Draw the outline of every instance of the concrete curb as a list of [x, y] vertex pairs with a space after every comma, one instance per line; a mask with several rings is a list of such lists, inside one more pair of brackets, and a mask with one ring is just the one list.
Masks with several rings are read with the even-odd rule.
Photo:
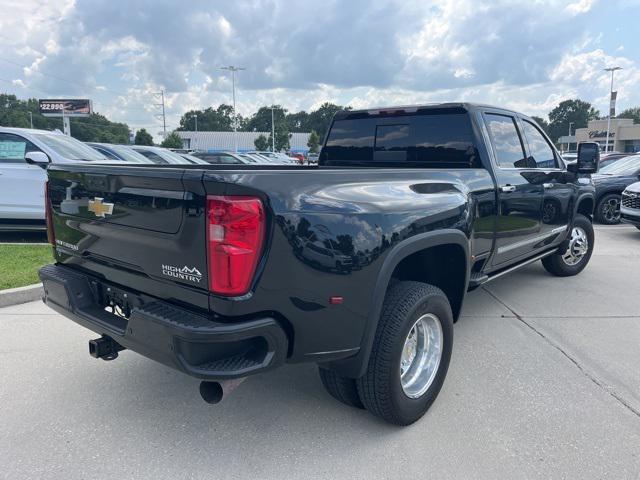
[[41, 299], [43, 295], [43, 287], [41, 283], [32, 285], [10, 289], [0, 290], [0, 308], [8, 306], [35, 301]]

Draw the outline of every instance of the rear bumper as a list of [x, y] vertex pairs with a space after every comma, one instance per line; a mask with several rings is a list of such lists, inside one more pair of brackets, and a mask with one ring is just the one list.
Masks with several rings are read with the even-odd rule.
[[[267, 317], [232, 323], [214, 322], [206, 316], [145, 295], [110, 284], [100, 279], [60, 265], [47, 265], [38, 272], [44, 287], [43, 301], [53, 309], [77, 323], [99, 334], [109, 336], [119, 344], [142, 355], [202, 380], [220, 380], [238, 378], [275, 368], [285, 361], [288, 345], [287, 336], [275, 319]], [[105, 310], [112, 300], [130, 314], [125, 318]]]

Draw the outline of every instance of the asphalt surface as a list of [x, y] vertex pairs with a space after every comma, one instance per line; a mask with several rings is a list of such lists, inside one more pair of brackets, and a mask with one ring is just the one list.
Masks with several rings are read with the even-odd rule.
[[549, 276], [537, 263], [469, 294], [462, 319], [455, 326], [454, 352], [447, 380], [436, 402], [422, 420], [407, 428], [388, 426], [364, 411], [347, 408], [325, 394], [313, 365], [290, 366], [246, 381], [220, 405], [208, 406], [197, 396], [197, 381], [125, 350], [115, 362], [96, 361], [87, 354], [87, 341], [95, 335], [54, 313], [38, 302], [0, 309], [0, 479], [78, 478], [154, 479], [165, 478], [307, 478], [453, 478], [638, 478], [640, 474], [640, 231], [628, 226], [597, 227], [595, 253], [588, 268], [578, 277], [562, 279]]

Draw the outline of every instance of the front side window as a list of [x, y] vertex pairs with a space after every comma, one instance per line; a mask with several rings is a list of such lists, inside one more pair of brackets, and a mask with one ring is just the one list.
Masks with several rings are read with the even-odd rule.
[[523, 122], [523, 131], [528, 144], [531, 156], [535, 162], [537, 168], [558, 168], [556, 156], [552, 148], [537, 127], [525, 119]]
[[41, 151], [32, 142], [18, 135], [4, 133], [0, 133], [0, 163], [25, 163], [25, 154], [34, 151]]
[[525, 156], [523, 146], [516, 126], [515, 119], [510, 116], [495, 114], [485, 114], [486, 123], [491, 136], [496, 155], [496, 159], [499, 166], [505, 168], [531, 168], [534, 162], [528, 162]]

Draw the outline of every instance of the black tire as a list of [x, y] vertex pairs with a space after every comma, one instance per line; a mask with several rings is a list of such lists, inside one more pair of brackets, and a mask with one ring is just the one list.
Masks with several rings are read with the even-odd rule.
[[[439, 288], [423, 283], [411, 281], [401, 281], [393, 285], [387, 292], [365, 375], [357, 380], [358, 392], [364, 406], [373, 414], [391, 423], [399, 425], [409, 425], [423, 416], [436, 398], [443, 384], [447, 373], [453, 345], [453, 317], [448, 298]], [[410, 398], [403, 390], [400, 374], [400, 363], [405, 340], [417, 320], [426, 313], [430, 313], [439, 319], [442, 333], [442, 352], [438, 368], [427, 390], [417, 398]]]
[[322, 384], [328, 393], [337, 400], [349, 406], [357, 408], [364, 409], [364, 406], [359, 396], [355, 380], [350, 378], [344, 377], [333, 371], [319, 367], [319, 373]]
[[[598, 203], [595, 213], [598, 222], [607, 225], [619, 224], [620, 220], [620, 213], [621, 195], [616, 193], [611, 193], [603, 196]], [[613, 213], [611, 210], [613, 201], [618, 204]]]
[[553, 275], [563, 277], [576, 275], [582, 271], [587, 265], [591, 257], [594, 246], [594, 231], [592, 223], [586, 216], [580, 214], [576, 214], [573, 224], [572, 229], [569, 234], [570, 239], [574, 227], [582, 229], [587, 236], [588, 244], [587, 252], [582, 257], [579, 262], [573, 265], [568, 264], [564, 257], [566, 252], [559, 252], [542, 259], [542, 263], [545, 269]]

